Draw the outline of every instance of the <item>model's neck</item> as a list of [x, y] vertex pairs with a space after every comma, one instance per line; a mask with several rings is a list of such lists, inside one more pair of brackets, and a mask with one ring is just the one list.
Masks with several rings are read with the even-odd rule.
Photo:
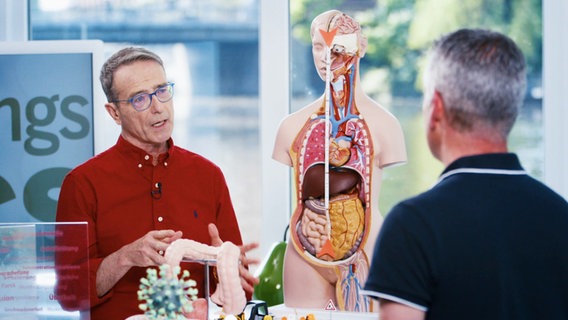
[[331, 81], [330, 86], [331, 97], [333, 100], [333, 106], [343, 109], [347, 107], [351, 107], [350, 103], [353, 103], [355, 99], [354, 99], [356, 87], [358, 79], [356, 69], [356, 65], [353, 65], [350, 69], [338, 76], [333, 80]]

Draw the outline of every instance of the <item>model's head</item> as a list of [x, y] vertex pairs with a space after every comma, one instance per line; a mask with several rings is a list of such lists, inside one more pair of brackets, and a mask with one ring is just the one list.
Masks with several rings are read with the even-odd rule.
[[319, 15], [312, 21], [311, 28], [311, 35], [312, 39], [320, 29], [329, 32], [336, 28], [337, 28], [337, 32], [332, 44], [333, 51], [349, 55], [356, 55], [363, 58], [367, 45], [367, 39], [363, 34], [359, 23], [347, 14], [337, 10], [330, 10]]
[[142, 47], [129, 47], [120, 50], [112, 55], [104, 64], [101, 70], [100, 77], [100, 81], [104, 92], [108, 101], [112, 101], [117, 99], [116, 94], [113, 90], [113, 82], [115, 73], [117, 69], [124, 65], [130, 64], [136, 61], [153, 61], [159, 64], [163, 69], [163, 61], [158, 55]]
[[325, 74], [327, 47], [325, 40], [320, 31], [331, 32], [335, 29], [337, 30], [334, 38], [331, 44], [331, 69], [336, 76], [342, 73], [356, 63], [358, 59], [363, 57], [366, 51], [367, 45], [367, 40], [362, 33], [359, 23], [343, 12], [336, 10], [331, 10], [323, 13], [314, 18], [311, 25], [312, 51], [315, 65], [321, 78], [325, 79]]
[[450, 125], [455, 129], [461, 132], [473, 131], [478, 132], [491, 132], [491, 134], [499, 134], [502, 139], [506, 139], [512, 128], [517, 117], [524, 95], [526, 86], [525, 61], [522, 53], [518, 47], [511, 39], [504, 35], [493, 31], [477, 29], [462, 29], [444, 36], [434, 43], [424, 77], [424, 104], [429, 106], [436, 91], [443, 101]]

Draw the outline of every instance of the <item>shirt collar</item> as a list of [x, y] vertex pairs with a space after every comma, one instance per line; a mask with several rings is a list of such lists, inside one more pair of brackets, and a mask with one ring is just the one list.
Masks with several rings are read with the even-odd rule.
[[527, 174], [523, 168], [516, 154], [510, 153], [495, 153], [491, 154], [485, 154], [462, 157], [456, 160], [446, 167], [446, 168], [439, 177], [439, 182], [449, 176], [459, 173], [496, 174], [511, 175], [522, 175]]
[[[119, 136], [116, 146], [120, 153], [124, 154], [129, 160], [135, 161], [139, 163], [152, 163], [152, 158], [150, 154], [143, 150], [137, 147], [129, 142], [121, 136]], [[159, 155], [158, 162], [159, 164], [164, 163], [169, 159], [171, 162], [171, 157], [173, 153], [174, 145], [173, 139], [170, 137], [167, 141], [168, 148], [167, 151]]]

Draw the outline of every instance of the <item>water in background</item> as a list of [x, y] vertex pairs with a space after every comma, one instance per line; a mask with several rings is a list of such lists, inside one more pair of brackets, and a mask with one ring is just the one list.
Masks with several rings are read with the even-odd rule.
[[[402, 199], [415, 195], [431, 187], [436, 181], [443, 169], [442, 165], [430, 154], [425, 137], [420, 99], [394, 99], [390, 110], [399, 120], [404, 131], [408, 157], [408, 162], [400, 166], [385, 169], [379, 203], [382, 215], [387, 214], [391, 207]], [[509, 144], [510, 151], [518, 154], [525, 169], [535, 178], [542, 180], [544, 173], [543, 125], [541, 101], [526, 101], [519, 118], [510, 135]]]

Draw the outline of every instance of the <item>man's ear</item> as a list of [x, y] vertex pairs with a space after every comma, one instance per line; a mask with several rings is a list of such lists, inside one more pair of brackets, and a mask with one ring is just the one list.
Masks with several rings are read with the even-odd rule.
[[444, 104], [442, 96], [438, 91], [434, 91], [431, 98], [428, 100], [424, 100], [423, 110], [423, 114], [426, 127], [426, 130], [433, 132], [440, 128], [441, 123], [445, 116]]
[[440, 122], [441, 121], [445, 119], [445, 106], [443, 98], [441, 94], [441, 93], [436, 90], [432, 98], [431, 105], [431, 123], [435, 124], [439, 124]]
[[114, 121], [119, 125], [121, 125], [121, 124], [118, 107], [113, 103], [109, 103], [111, 102], [105, 104], [105, 107], [107, 111]]

